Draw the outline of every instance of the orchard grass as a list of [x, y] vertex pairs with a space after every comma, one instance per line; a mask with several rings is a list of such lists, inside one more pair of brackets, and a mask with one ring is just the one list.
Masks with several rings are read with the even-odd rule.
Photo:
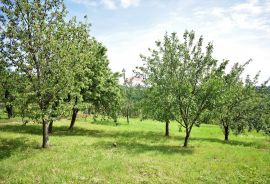
[[42, 126], [34, 123], [23, 124], [16, 119], [11, 120], [5, 119], [0, 119], [0, 183], [116, 183], [202, 183], [270, 183], [270, 138], [259, 133], [253, 132], [236, 136], [231, 134], [228, 142], [223, 142], [224, 136], [219, 126], [202, 124], [199, 128], [195, 126], [192, 131], [190, 140], [187, 148], [182, 147], [184, 138], [184, 128], [180, 133], [178, 124], [173, 121], [170, 125], [170, 138], [165, 137], [165, 124], [148, 120], [131, 119], [129, 125], [125, 122], [125, 118], [119, 119], [117, 127], [113, 121], [101, 120], [95, 122], [91, 119], [78, 118], [73, 131], [68, 131], [69, 120], [62, 120], [54, 123], [53, 132], [50, 137], [50, 147], [46, 149], [41, 149], [42, 135]]

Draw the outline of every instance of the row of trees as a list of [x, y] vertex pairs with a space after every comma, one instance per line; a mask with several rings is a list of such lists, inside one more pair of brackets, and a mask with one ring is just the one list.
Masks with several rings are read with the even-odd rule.
[[143, 110], [149, 117], [166, 123], [166, 131], [165, 135], [169, 136], [169, 123], [174, 120], [178, 122], [185, 130], [185, 136], [184, 145], [186, 148], [193, 126], [198, 126], [202, 123], [219, 123], [224, 132], [225, 140], [228, 140], [230, 131], [240, 133], [247, 129], [263, 130], [268, 134], [270, 129], [270, 117], [269, 113], [270, 105], [270, 89], [267, 85], [267, 81], [258, 87], [258, 80], [259, 74], [252, 79], [248, 76], [245, 80], [240, 79], [245, 67], [249, 62], [242, 65], [236, 63], [229, 72], [226, 72], [228, 61], [226, 60], [219, 62], [212, 56], [213, 50], [213, 45], [208, 42], [204, 53], [203, 48], [203, 38], [201, 37], [195, 43], [195, 33], [186, 31], [183, 36], [183, 42], [181, 42], [175, 33], [165, 35], [163, 42], [156, 42], [157, 49], [149, 49], [150, 53], [149, 56], [140, 56], [144, 62], [144, 66], [137, 68], [137, 75], [144, 78], [145, 86], [145, 96], [143, 99]]
[[106, 55], [106, 48], [93, 37], [89, 35], [89, 25], [85, 18], [84, 22], [78, 22], [75, 17], [68, 21], [66, 19], [67, 12], [63, 1], [48, 0], [44, 1], [36, 0], [31, 1], [25, 0], [19, 1], [5, 0], [1, 2], [0, 17], [0, 39], [1, 48], [0, 53], [1, 97], [9, 117], [13, 117], [13, 109], [16, 108], [19, 116], [29, 118], [42, 124], [43, 128], [43, 142], [42, 147], [47, 147], [49, 135], [48, 132], [52, 130], [53, 120], [67, 116], [72, 108], [72, 115], [70, 129], [74, 127], [77, 114], [80, 109], [87, 109], [112, 117], [115, 121], [117, 117], [116, 111], [119, 107], [120, 89], [118, 82], [119, 74], [111, 72], [108, 66], [109, 62]]
[[155, 49], [149, 49], [150, 55], [141, 57], [145, 65], [136, 69], [136, 76], [143, 78], [144, 85], [133, 86], [132, 79], [127, 79], [124, 74], [124, 84], [120, 86], [118, 80], [120, 75], [111, 71], [108, 66], [109, 62], [106, 55], [106, 48], [93, 37], [89, 35], [89, 26], [86, 16], [83, 22], [79, 22], [74, 18], [67, 20], [67, 12], [62, 0], [31, 1], [25, 0], [19, 1], [3, 0], [0, 9], [0, 95], [0, 102], [4, 105], [9, 118], [14, 116], [14, 109], [19, 116], [41, 123], [43, 128], [43, 147], [47, 147], [49, 134], [52, 130], [54, 120], [71, 115], [69, 130], [73, 129], [79, 111], [85, 111], [110, 117], [116, 122], [117, 116], [121, 114], [127, 117], [127, 123], [130, 117], [151, 118], [165, 123], [165, 135], [169, 137], [169, 125], [171, 121], [177, 121], [185, 130], [185, 137], [184, 146], [187, 146], [193, 126], [198, 126], [202, 123], [219, 123], [227, 141], [230, 131], [240, 133], [247, 129], [261, 131], [270, 133], [270, 92], [267, 82], [258, 87], [258, 74], [252, 79], [248, 76], [244, 81], [241, 77], [248, 62], [243, 65], [236, 64], [228, 71], [228, 60], [220, 62], [213, 57], [213, 45], [208, 43], [204, 52], [202, 36], [195, 42], [195, 32], [185, 32], [182, 41], [177, 37], [176, 33], [166, 34], [162, 42], [158, 41]]

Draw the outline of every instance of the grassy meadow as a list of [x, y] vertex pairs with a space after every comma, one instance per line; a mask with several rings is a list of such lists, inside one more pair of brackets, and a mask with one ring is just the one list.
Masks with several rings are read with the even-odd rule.
[[117, 184], [122, 183], [238, 183], [270, 183], [270, 138], [255, 132], [237, 136], [231, 135], [228, 143], [223, 142], [223, 134], [219, 127], [214, 125], [203, 125], [193, 128], [188, 148], [182, 148], [184, 132], [179, 132], [178, 123], [170, 123], [170, 138], [165, 138], [164, 133], [165, 124], [149, 120], [141, 121], [133, 118], [128, 126], [124, 119], [120, 119], [118, 127], [111, 121], [100, 121], [94, 122], [90, 119], [80, 118], [75, 125], [75, 129], [71, 132], [67, 131], [69, 120], [62, 120], [54, 123], [54, 132], [50, 136], [50, 148], [41, 150], [42, 130], [41, 125], [32, 123], [25, 125], [15, 120], [0, 119], [0, 183], [113, 183]]

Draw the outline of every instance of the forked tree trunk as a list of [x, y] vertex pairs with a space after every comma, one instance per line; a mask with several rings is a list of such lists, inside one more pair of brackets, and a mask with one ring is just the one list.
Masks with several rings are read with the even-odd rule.
[[188, 143], [189, 135], [190, 137], [190, 132], [188, 128], [186, 128], [186, 137], [185, 135], [184, 145], [182, 146], [187, 147]]
[[228, 141], [229, 139], [229, 127], [230, 126], [226, 125], [224, 127], [224, 133], [225, 139], [223, 140]]
[[52, 133], [53, 129], [53, 120], [51, 120], [49, 124], [48, 131], [48, 133]]
[[166, 124], [165, 127], [166, 127], [165, 130], [165, 136], [169, 136], [169, 125], [170, 121], [168, 120], [164, 123]]
[[43, 123], [43, 139], [42, 148], [46, 148], [49, 147], [49, 141], [48, 126], [48, 120], [43, 120], [42, 125]]

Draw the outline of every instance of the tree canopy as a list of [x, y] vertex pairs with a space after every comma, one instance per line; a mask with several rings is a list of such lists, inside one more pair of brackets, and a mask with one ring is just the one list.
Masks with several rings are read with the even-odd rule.
[[[117, 106], [117, 99], [118, 95], [117, 88], [117, 75], [111, 72], [108, 66], [108, 61], [106, 57], [106, 48], [89, 35], [89, 25], [87, 21], [83, 22], [78, 22], [75, 17], [68, 21], [66, 19], [67, 12], [63, 1], [56, 1], [52, 0], [44, 1], [14, 1], [6, 0], [2, 2], [1, 11], [1, 50], [1, 76], [6, 75], [5, 79], [8, 80], [13, 73], [16, 73], [17, 80], [11, 78], [12, 82], [6, 82], [1, 80], [1, 85], [16, 85], [18, 89], [16, 92], [19, 93], [18, 104], [23, 105], [22, 109], [27, 110], [30, 118], [43, 124], [43, 147], [48, 147], [48, 123], [66, 114], [70, 109], [72, 102], [75, 109], [79, 101], [87, 100], [87, 96], [96, 107], [98, 109], [104, 108]], [[13, 96], [9, 86], [4, 86], [5, 91], [6, 107], [11, 108]], [[111, 109], [106, 111], [116, 119], [115, 113]]]

